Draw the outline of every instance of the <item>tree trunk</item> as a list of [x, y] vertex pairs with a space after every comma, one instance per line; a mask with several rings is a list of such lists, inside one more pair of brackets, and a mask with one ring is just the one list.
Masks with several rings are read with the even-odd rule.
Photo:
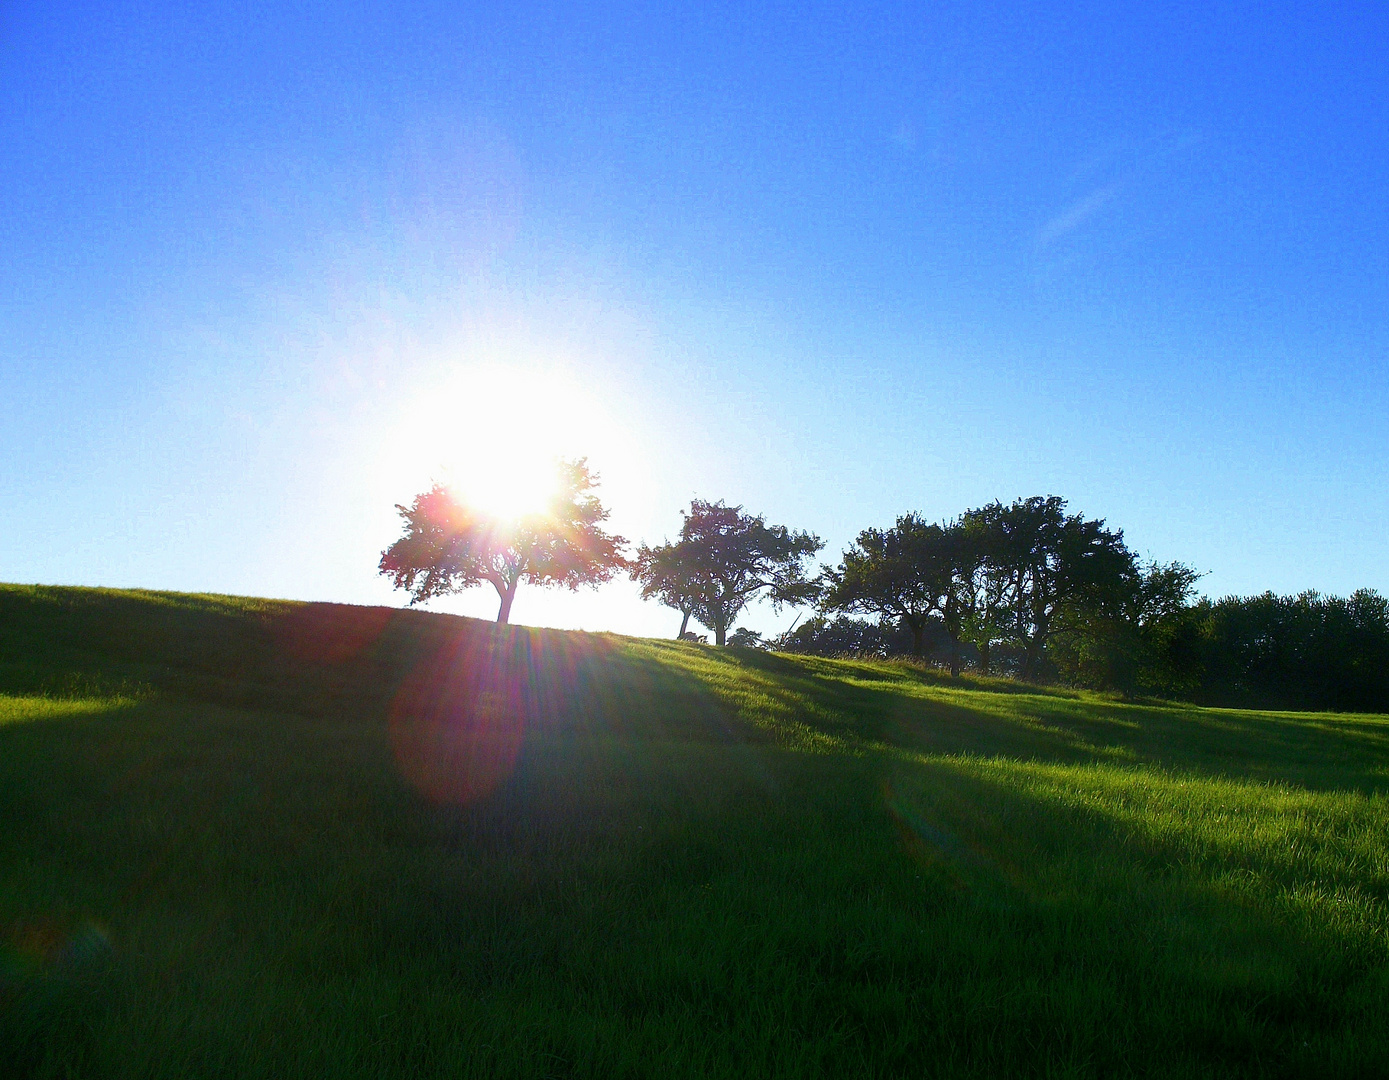
[[987, 676], [991, 671], [990, 661], [991, 647], [991, 641], [986, 637], [977, 644], [980, 655], [981, 667], [982, 673]]
[[715, 634], [715, 644], [723, 647], [726, 643], [726, 619], [720, 611], [716, 616], [716, 624], [714, 628]]
[[683, 639], [686, 633], [691, 616], [691, 612], [687, 611], [682, 611], [682, 620], [678, 634], [676, 639]]
[[499, 590], [501, 600], [497, 620], [497, 624], [508, 624], [511, 610], [517, 588], [518, 582], [514, 582], [503, 591]]
[[1038, 603], [1033, 606], [1032, 633], [1027, 639], [1024, 666], [1022, 676], [1025, 681], [1036, 681], [1038, 674], [1041, 656], [1046, 640], [1050, 633], [1050, 617], [1042, 604]]
[[913, 640], [913, 652], [916, 657], [920, 658], [924, 658], [924, 622], [910, 621], [909, 619], [908, 624], [912, 634]]
[[961, 668], [960, 653], [959, 638], [957, 634], [951, 634], [951, 677], [959, 677]]
[[1042, 640], [1039, 636], [1028, 640], [1022, 676], [1025, 681], [1034, 681], [1039, 667]]

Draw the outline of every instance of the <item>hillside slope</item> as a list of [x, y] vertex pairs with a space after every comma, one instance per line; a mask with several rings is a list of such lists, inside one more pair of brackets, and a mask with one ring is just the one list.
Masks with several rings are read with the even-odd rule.
[[507, 628], [429, 613], [204, 596], [0, 585], [0, 1066], [36, 1076], [1249, 1075], [1361, 1075], [1389, 1068], [1382, 1016], [1389, 999], [1388, 718], [1123, 704], [1100, 697], [938, 677], [903, 665], [821, 660], [610, 636]]

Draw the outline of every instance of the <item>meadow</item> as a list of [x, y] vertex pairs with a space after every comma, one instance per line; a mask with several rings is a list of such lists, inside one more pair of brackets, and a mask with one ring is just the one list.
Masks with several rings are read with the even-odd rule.
[[1389, 1072], [1389, 716], [1213, 710], [945, 675], [908, 664], [848, 661], [487, 624], [431, 613], [209, 596], [0, 585], [0, 1073], [40, 1077], [1366, 1076]]

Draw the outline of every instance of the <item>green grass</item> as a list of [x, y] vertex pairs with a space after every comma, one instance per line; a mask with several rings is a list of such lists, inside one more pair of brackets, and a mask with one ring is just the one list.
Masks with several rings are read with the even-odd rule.
[[420, 613], [205, 596], [2, 586], [0, 599], [0, 1073], [46, 1077], [621, 1076], [1366, 1076], [1389, 1072], [1389, 717], [1200, 709], [941, 677], [898, 664], [830, 661], [598, 635], [527, 631]]

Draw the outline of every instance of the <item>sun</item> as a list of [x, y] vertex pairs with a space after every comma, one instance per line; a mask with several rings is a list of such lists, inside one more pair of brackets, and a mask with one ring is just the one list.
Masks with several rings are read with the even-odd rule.
[[439, 482], [450, 488], [461, 502], [499, 520], [512, 522], [547, 511], [560, 484], [560, 459], [594, 455], [601, 440], [590, 425], [595, 413], [582, 388], [552, 372], [512, 365], [469, 365], [459, 367], [414, 399], [393, 443], [391, 471], [416, 474], [415, 484]]
[[582, 458], [603, 478], [605, 493], [619, 495], [632, 491], [631, 474], [644, 468], [649, 456], [638, 449], [624, 405], [626, 390], [596, 378], [593, 372], [549, 361], [444, 364], [423, 378], [394, 406], [392, 419], [375, 441], [372, 466], [373, 483], [382, 493], [381, 502], [387, 506], [408, 501], [402, 496], [440, 484], [450, 489], [460, 502], [506, 524], [549, 512], [565, 478], [560, 462]]
[[466, 455], [468, 465], [454, 464], [449, 470], [448, 482], [463, 503], [502, 521], [513, 522], [545, 512], [558, 489], [558, 453], [543, 453], [527, 447], [493, 445], [486, 450]]

